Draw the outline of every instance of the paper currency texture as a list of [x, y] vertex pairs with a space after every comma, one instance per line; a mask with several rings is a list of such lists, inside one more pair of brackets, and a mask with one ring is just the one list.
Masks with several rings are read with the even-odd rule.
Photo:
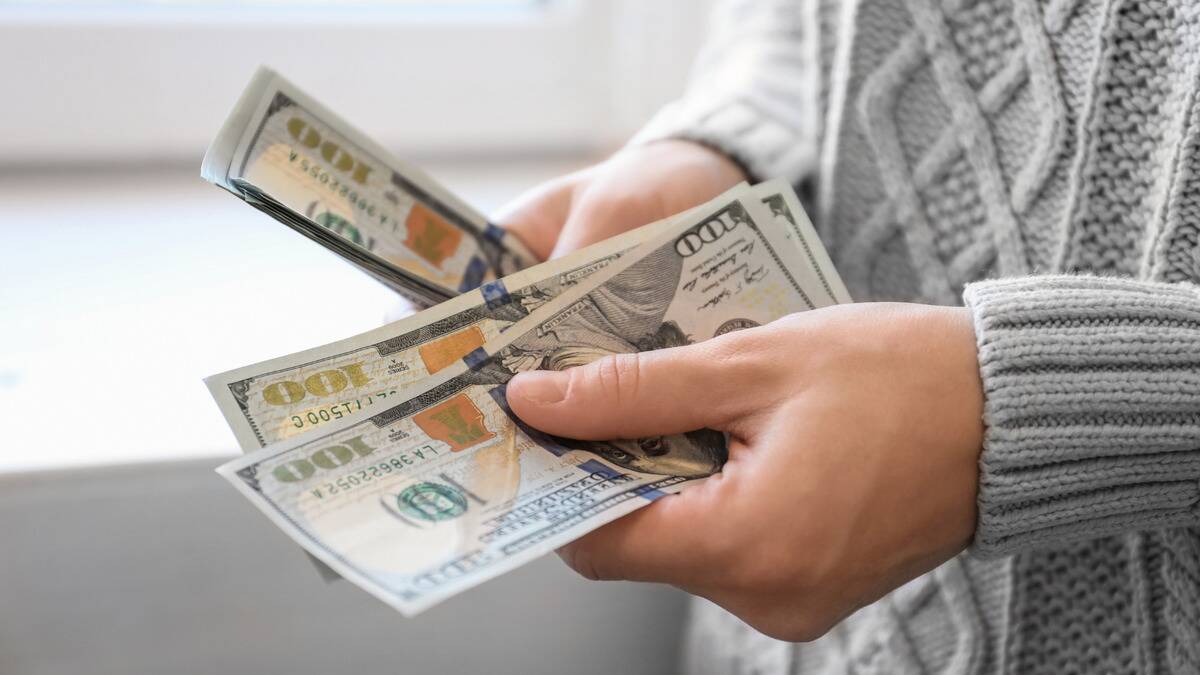
[[[397, 402], [373, 414], [332, 422], [324, 428], [259, 450], [222, 466], [219, 472], [296, 541], [337, 572], [408, 615], [561, 546], [599, 526], [719, 470], [726, 456], [723, 434], [709, 430], [659, 438], [587, 443], [547, 437], [520, 424], [509, 412], [503, 390], [515, 373], [532, 369], [563, 369], [608, 355], [676, 346], [767, 323], [790, 313], [829, 304], [815, 272], [804, 265], [800, 247], [789, 241], [778, 221], [757, 199], [739, 199], [678, 223], [542, 305], [398, 397]], [[819, 272], [836, 280], [830, 267]]]
[[408, 389], [455, 362], [543, 304], [576, 285], [689, 214], [722, 205], [750, 191], [744, 184], [687, 213], [628, 232], [552, 261], [537, 265], [484, 285], [416, 315], [337, 342], [207, 377], [206, 383], [244, 451], [256, 449], [392, 403]]
[[202, 176], [340, 255], [419, 304], [429, 306], [535, 263], [535, 259], [522, 244], [414, 167], [406, 165], [276, 73], [260, 67], [203, 159]]

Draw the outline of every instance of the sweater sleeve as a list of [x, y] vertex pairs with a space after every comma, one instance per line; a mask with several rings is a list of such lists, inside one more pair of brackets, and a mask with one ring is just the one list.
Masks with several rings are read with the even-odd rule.
[[683, 97], [665, 107], [632, 139], [632, 145], [668, 138], [681, 138], [696, 141], [718, 149], [738, 162], [755, 181], [778, 177], [797, 183], [816, 163], [820, 116], [819, 23], [815, 0], [723, 0], [715, 6], [710, 22], [707, 40], [698, 57]]
[[1109, 278], [1058, 276], [987, 281], [968, 285], [964, 299], [973, 314], [985, 400], [985, 437], [981, 463], [978, 522], [973, 551], [982, 556], [1006, 555], [1029, 548], [1138, 530], [1200, 525], [1200, 288], [1187, 284], [1166, 284]]

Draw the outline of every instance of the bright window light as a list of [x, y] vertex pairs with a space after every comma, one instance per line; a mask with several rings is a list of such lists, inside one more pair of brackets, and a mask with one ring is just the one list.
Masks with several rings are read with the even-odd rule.
[[425, 9], [458, 8], [526, 8], [548, 4], [553, 0], [222, 0], [214, 2], [202, 2], [198, 0], [0, 0], [0, 7], [14, 6], [72, 8], [151, 8], [155, 7], [222, 8], [300, 7], [311, 8], [418, 8]]
[[0, 19], [5, 15], [60, 16], [82, 15], [91, 16], [173, 16], [180, 13], [191, 15], [226, 14], [259, 16], [268, 13], [277, 16], [280, 11], [289, 14], [342, 15], [355, 12], [389, 15], [457, 16], [462, 15], [503, 15], [531, 12], [555, 4], [555, 0], [215, 0], [207, 2], [202, 0], [0, 0]]

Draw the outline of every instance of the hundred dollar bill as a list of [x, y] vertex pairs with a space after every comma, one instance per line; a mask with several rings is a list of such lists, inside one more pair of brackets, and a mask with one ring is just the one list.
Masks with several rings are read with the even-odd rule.
[[730, 203], [750, 190], [744, 183], [699, 207], [495, 281], [415, 315], [336, 342], [214, 375], [204, 380], [243, 450], [247, 451], [314, 430], [333, 422], [393, 402], [408, 388], [462, 358], [535, 309], [671, 226], [671, 222]]
[[402, 612], [409, 615], [555, 549], [597, 527], [719, 470], [727, 457], [724, 435], [710, 430], [652, 439], [581, 442], [547, 437], [520, 424], [506, 406], [505, 385], [515, 373], [531, 369], [562, 369], [614, 353], [650, 350], [689, 343], [760, 324], [822, 304], [787, 263], [791, 246], [760, 202], [739, 200], [677, 226], [537, 309], [488, 342], [403, 395], [399, 402], [370, 416], [336, 422], [322, 430], [264, 448], [223, 465], [218, 471], [300, 545], [345, 577]]
[[352, 262], [398, 292], [426, 307], [533, 264], [536, 258], [514, 237], [508, 235], [415, 167], [406, 165], [270, 69], [259, 68], [204, 157], [202, 176]]
[[801, 251], [804, 261], [817, 277], [820, 288], [812, 290], [814, 294], [824, 296], [830, 303], [837, 304], [851, 302], [850, 295], [837, 273], [827, 275], [826, 271], [835, 269], [826, 249], [820, 243], [820, 239], [792, 187], [785, 180], [776, 178], [756, 185], [751, 190], [766, 205], [782, 227], [787, 238]]

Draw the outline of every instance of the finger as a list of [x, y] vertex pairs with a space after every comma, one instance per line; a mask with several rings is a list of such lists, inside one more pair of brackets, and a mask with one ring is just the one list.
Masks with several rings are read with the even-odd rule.
[[518, 374], [507, 386], [508, 402], [514, 412], [527, 423], [550, 434], [584, 440], [630, 439], [681, 433], [706, 427], [729, 431], [729, 423], [759, 406], [771, 373], [760, 364], [761, 360], [729, 350], [719, 339], [699, 344], [641, 353], [610, 355], [589, 364], [562, 371], [535, 371]]
[[696, 527], [696, 523], [712, 521], [707, 517], [704, 499], [691, 499], [690, 493], [661, 497], [653, 504], [616, 520], [559, 549], [559, 556], [576, 572], [591, 580], [622, 580], [671, 583], [678, 585], [698, 585], [707, 580], [710, 561], [704, 553], [712, 548], [705, 539], [708, 529]]
[[571, 174], [557, 178], [524, 193], [502, 208], [493, 217], [493, 222], [514, 234], [541, 260], [548, 259], [563, 227], [570, 209], [577, 175]]
[[662, 207], [651, 198], [643, 196], [624, 195], [619, 199], [596, 199], [589, 201], [584, 197], [584, 201], [568, 215], [551, 254], [552, 259], [571, 252], [647, 224], [662, 216]]

